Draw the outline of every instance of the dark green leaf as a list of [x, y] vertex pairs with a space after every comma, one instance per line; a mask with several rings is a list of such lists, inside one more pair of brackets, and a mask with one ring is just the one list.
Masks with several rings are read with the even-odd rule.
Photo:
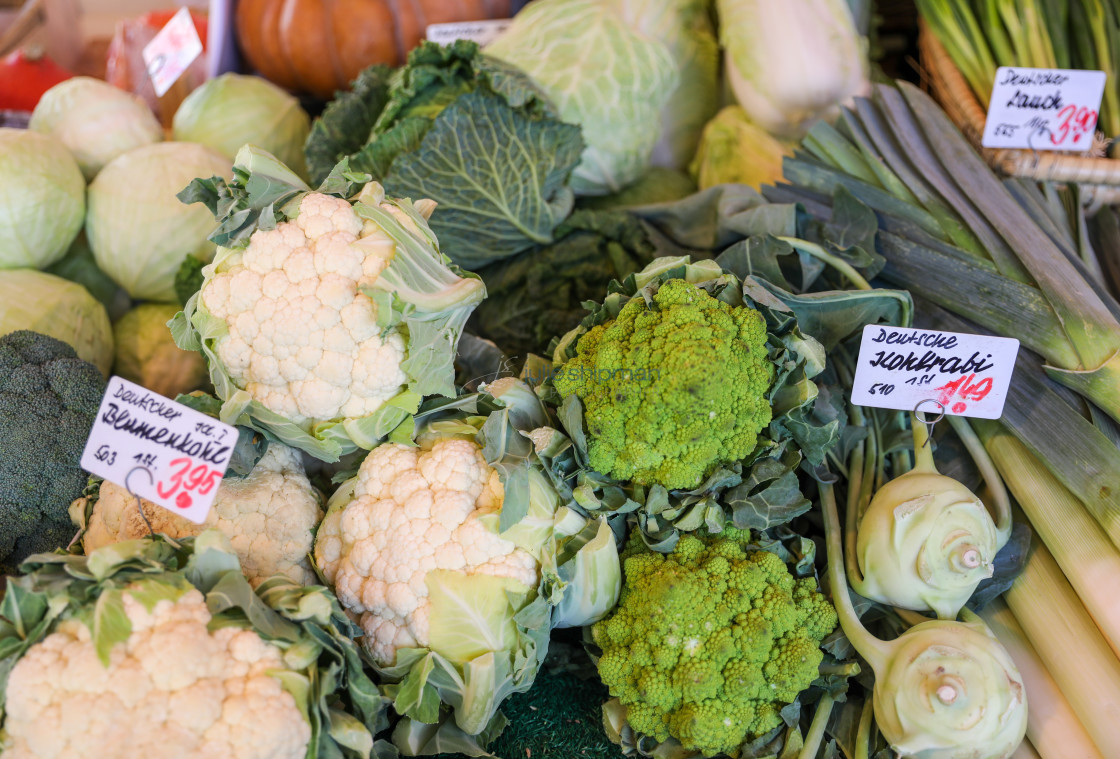
[[482, 268], [478, 272], [487, 285], [487, 298], [477, 307], [467, 327], [494, 341], [515, 357], [546, 352], [551, 340], [577, 326], [587, 313], [583, 302], [604, 299], [610, 280], [622, 280], [640, 269], [654, 257], [655, 250], [642, 223], [635, 216], [619, 211], [576, 211], [555, 229], [556, 242]]
[[388, 100], [391, 69], [383, 65], [374, 65], [362, 71], [352, 84], [349, 90], [341, 92], [329, 103], [321, 116], [313, 123], [304, 148], [309, 174], [315, 184], [324, 181], [338, 162], [347, 156], [356, 152], [365, 144], [376, 121]]
[[724, 502], [732, 510], [732, 521], [735, 527], [742, 529], [749, 528], [760, 530], [786, 523], [809, 510], [813, 504], [801, 494], [796, 470], [776, 458], [765, 458], [753, 465], [748, 475], [741, 484], [728, 491], [724, 497]]
[[567, 187], [567, 179], [581, 157], [583, 146], [578, 127], [550, 120], [533, 119], [508, 107], [501, 97], [483, 92], [462, 95], [438, 115], [417, 151], [398, 155], [383, 183], [388, 193], [403, 197], [430, 198], [438, 203], [430, 222], [449, 258], [468, 269], [510, 256], [537, 244], [551, 242], [554, 228], [570, 213], [573, 197]]

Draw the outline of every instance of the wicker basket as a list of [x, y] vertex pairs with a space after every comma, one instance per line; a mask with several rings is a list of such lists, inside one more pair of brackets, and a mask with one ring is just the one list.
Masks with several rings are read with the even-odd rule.
[[1053, 152], [1015, 149], [987, 149], [980, 146], [985, 124], [986, 112], [943, 46], [926, 24], [922, 22], [919, 38], [921, 61], [931, 91], [946, 112], [992, 168], [1007, 175], [1037, 180], [1077, 183], [1082, 186], [1082, 195], [1087, 204], [1094, 205], [1120, 203], [1120, 160], [1090, 157]]

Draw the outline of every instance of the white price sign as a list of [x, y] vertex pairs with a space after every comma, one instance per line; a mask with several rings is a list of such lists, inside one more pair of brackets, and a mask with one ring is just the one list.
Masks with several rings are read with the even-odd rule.
[[987, 148], [1018, 148], [1055, 151], [1088, 151], [1092, 146], [1096, 123], [1107, 76], [1100, 71], [1001, 67], [997, 70], [981, 144]]
[[203, 51], [203, 46], [187, 7], [182, 7], [142, 50], [142, 57], [157, 96], [162, 97]]
[[475, 42], [481, 46], [487, 45], [507, 30], [511, 23], [511, 19], [494, 19], [481, 21], [446, 23], [429, 25], [426, 30], [426, 40], [446, 46], [457, 40], [467, 40]]
[[110, 380], [81, 459], [83, 469], [128, 489], [135, 494], [200, 525], [205, 521], [238, 439], [236, 428], [114, 375]]
[[928, 401], [920, 410], [933, 413], [940, 407], [946, 414], [987, 419], [999, 419], [1002, 413], [1019, 346], [1017, 339], [887, 326], [867, 325], [863, 332], [851, 397], [851, 403], [863, 406], [909, 411]]

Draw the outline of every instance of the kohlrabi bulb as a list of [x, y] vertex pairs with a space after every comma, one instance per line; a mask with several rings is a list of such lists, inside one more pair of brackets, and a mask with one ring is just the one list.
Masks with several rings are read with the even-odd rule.
[[965, 621], [931, 620], [914, 625], [891, 642], [876, 638], [861, 624], [848, 592], [839, 522], [832, 485], [822, 482], [820, 488], [827, 547], [828, 576], [834, 603], [845, 637], [875, 672], [873, 696], [874, 716], [880, 732], [899, 755], [913, 759], [1009, 759], [1023, 740], [1027, 721], [1027, 700], [1022, 676], [1004, 647], [980, 619], [966, 609], [962, 612]]
[[862, 578], [851, 578], [852, 586], [859, 594], [881, 603], [917, 611], [932, 610], [942, 619], [954, 619], [981, 581], [992, 575], [994, 558], [1007, 539], [1007, 532], [998, 528], [984, 504], [964, 484], [937, 472], [924, 423], [913, 421], [915, 458], [915, 468], [884, 485], [876, 492], [859, 524], [856, 549]]
[[1023, 680], [1010, 656], [983, 622], [966, 610], [967, 622], [935, 620], [915, 625], [889, 644], [893, 653], [883, 664], [875, 663], [874, 714], [881, 733], [899, 755], [921, 759], [975, 759], [979, 757], [1010, 757], [1025, 736], [1027, 709]]

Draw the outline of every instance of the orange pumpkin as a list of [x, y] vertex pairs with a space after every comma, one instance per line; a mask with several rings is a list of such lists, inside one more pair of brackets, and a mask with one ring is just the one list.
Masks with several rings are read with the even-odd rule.
[[408, 52], [420, 42], [430, 24], [509, 17], [511, 0], [239, 0], [236, 18], [237, 34], [241, 50], [249, 64], [263, 76], [287, 89], [329, 99], [336, 90], [346, 88], [362, 69], [377, 62], [395, 66], [403, 63]]

